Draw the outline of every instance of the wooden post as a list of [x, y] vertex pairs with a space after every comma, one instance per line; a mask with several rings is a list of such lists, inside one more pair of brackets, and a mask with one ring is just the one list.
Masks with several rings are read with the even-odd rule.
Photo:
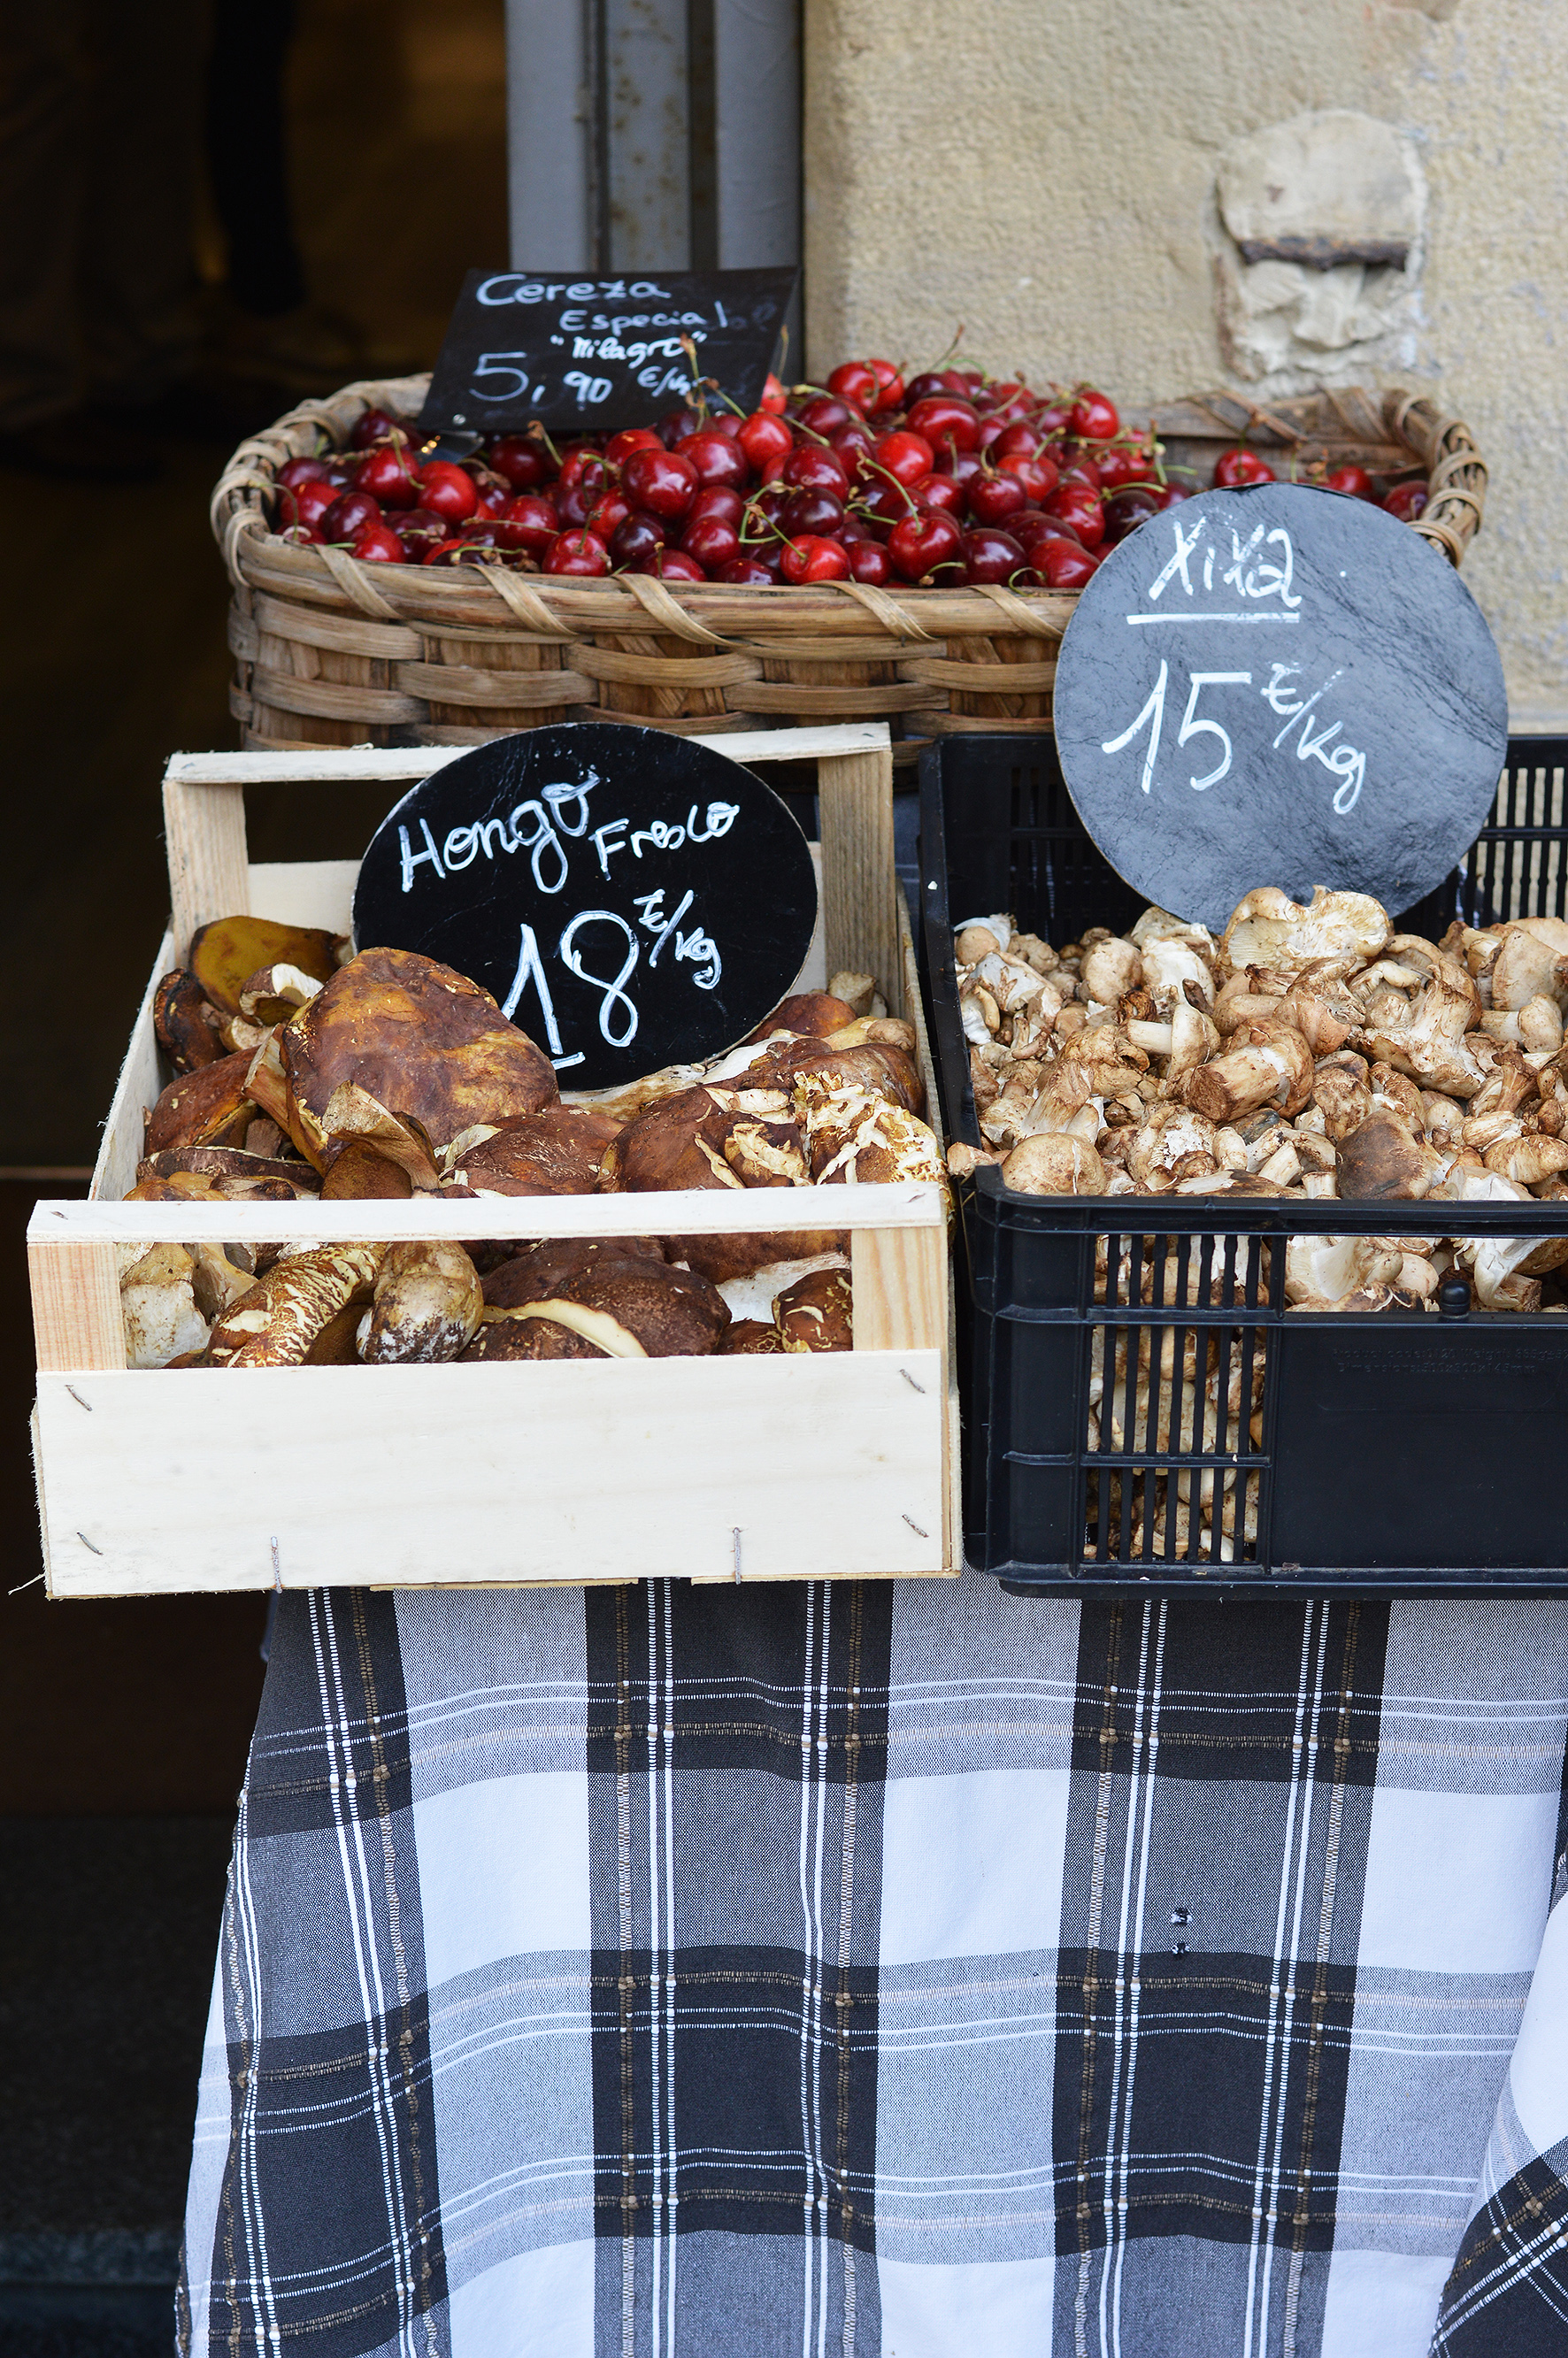
[[125, 1355], [115, 1249], [112, 1243], [48, 1237], [49, 1205], [36, 1211], [29, 1228], [27, 1246], [35, 1333], [36, 1363], [40, 1373], [124, 1369]]
[[171, 897], [173, 946], [176, 963], [183, 965], [189, 954], [191, 936], [200, 925], [222, 917], [249, 912], [247, 843], [243, 784], [196, 784], [166, 774], [163, 799]]
[[826, 955], [828, 978], [842, 969], [872, 973], [893, 1015], [906, 1014], [896, 900], [899, 889], [894, 868], [892, 746], [888, 741], [876, 750], [820, 756], [818, 767]]

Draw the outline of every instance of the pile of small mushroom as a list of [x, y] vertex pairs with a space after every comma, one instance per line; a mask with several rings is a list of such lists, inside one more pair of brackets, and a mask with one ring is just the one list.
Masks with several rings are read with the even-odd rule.
[[[1098, 927], [1057, 950], [1000, 914], [961, 925], [954, 945], [980, 1142], [948, 1149], [956, 1175], [995, 1162], [1007, 1186], [1031, 1194], [1227, 1195], [1444, 1202], [1568, 1198], [1567, 921], [1528, 917], [1475, 929], [1456, 922], [1439, 943], [1395, 931], [1385, 909], [1369, 896], [1319, 889], [1306, 907], [1270, 887], [1248, 893], [1220, 936], [1151, 907], [1123, 938]], [[1490, 1310], [1563, 1309], [1568, 1238], [1451, 1239], [1301, 1236], [1288, 1244], [1285, 1298], [1299, 1309], [1433, 1308], [1444, 1276], [1467, 1274], [1475, 1305]]]
[[[830, 990], [792, 996], [741, 1046], [705, 1066], [671, 1068], [600, 1096], [563, 1101], [550, 1061], [480, 987], [415, 952], [374, 948], [358, 955], [330, 934], [242, 916], [201, 929], [186, 968], [166, 978], [157, 992], [155, 1025], [175, 1075], [146, 1116], [145, 1152], [129, 1200], [178, 1203], [541, 1195], [946, 1180], [907, 1022], [888, 1017], [870, 975], [836, 974]], [[847, 1233], [827, 1231], [528, 1242], [316, 1245], [122, 1248], [121, 1291], [128, 1362], [134, 1368], [617, 1357], [849, 1349], [853, 1340]]]

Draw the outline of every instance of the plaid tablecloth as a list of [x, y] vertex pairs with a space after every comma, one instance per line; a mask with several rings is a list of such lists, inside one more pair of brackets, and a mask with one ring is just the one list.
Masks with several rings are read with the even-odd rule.
[[188, 2212], [182, 2348], [348, 2358], [1545, 2358], [1568, 2345], [1568, 1909], [1561, 1907], [1568, 1609], [1556, 1604], [1104, 1605], [1011, 1600], [977, 1577], [933, 1585], [288, 1596], [280, 1608], [222, 1927]]

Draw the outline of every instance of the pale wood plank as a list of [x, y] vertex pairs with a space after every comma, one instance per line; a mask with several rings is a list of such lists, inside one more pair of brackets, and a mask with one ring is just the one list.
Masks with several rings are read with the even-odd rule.
[[351, 931], [352, 895], [361, 862], [355, 860], [250, 864], [248, 909], [256, 915], [288, 924], [320, 927], [344, 936]]
[[28, 1228], [28, 1255], [37, 1366], [42, 1371], [125, 1370], [125, 1354], [115, 1252], [112, 1243], [51, 1235], [35, 1220]]
[[895, 903], [898, 888], [894, 867], [892, 743], [874, 751], [832, 757], [818, 763], [818, 789], [824, 859], [823, 894], [827, 972], [844, 969], [873, 973], [892, 1014], [906, 1012]]
[[944, 1227], [917, 1229], [856, 1229], [850, 1238], [854, 1338], [856, 1351], [944, 1350], [946, 1337], [946, 1239]]
[[928, 1575], [942, 1571], [942, 1401], [936, 1352], [556, 1364], [108, 1374], [40, 1377], [38, 1409], [49, 1541], [56, 1595], [150, 1594], [271, 1586], [274, 1538], [284, 1586], [613, 1580], [699, 1574], [732, 1578], [735, 1530], [740, 1529], [743, 1578]]
[[[167, 780], [203, 787], [267, 782], [282, 779], [323, 783], [379, 779], [406, 783], [418, 780], [460, 756], [469, 748], [387, 749], [366, 747], [297, 750], [278, 752], [179, 753], [171, 756], [166, 770]], [[740, 762], [805, 761], [875, 750], [891, 742], [886, 722], [872, 721], [693, 737], [687, 741], [708, 745]]]
[[248, 874], [243, 791], [240, 783], [198, 786], [165, 776], [164, 810], [171, 892], [171, 928], [176, 963], [185, 963], [192, 935], [199, 926], [218, 918], [248, 911]]
[[161, 1086], [153, 1008], [157, 981], [174, 967], [171, 936], [166, 933], [135, 1021], [127, 1052], [114, 1091], [89, 1192], [92, 1197], [117, 1201], [135, 1184], [135, 1170], [143, 1152], [143, 1111], [156, 1101]]
[[883, 1186], [839, 1186], [596, 1195], [572, 1197], [446, 1199], [428, 1195], [401, 1201], [179, 1204], [41, 1201], [35, 1206], [27, 1236], [43, 1243], [154, 1243], [176, 1234], [184, 1242], [345, 1241], [388, 1242], [402, 1239], [770, 1233], [786, 1238], [804, 1230], [925, 1228], [941, 1235], [945, 1217], [943, 1189], [932, 1183], [901, 1183]]

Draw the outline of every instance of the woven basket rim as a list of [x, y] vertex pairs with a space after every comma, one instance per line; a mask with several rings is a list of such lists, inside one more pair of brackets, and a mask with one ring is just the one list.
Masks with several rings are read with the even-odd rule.
[[[234, 585], [430, 631], [477, 626], [568, 644], [585, 634], [659, 634], [718, 651], [761, 639], [783, 654], [796, 636], [847, 636], [917, 654], [923, 644], [1006, 631], [1053, 642], [1060, 639], [1076, 607], [1077, 592], [979, 587], [882, 590], [850, 582], [800, 585], [667, 584], [649, 577], [618, 575], [575, 583], [493, 565], [446, 569], [360, 564], [342, 552], [292, 545], [273, 533], [262, 506], [287, 457], [306, 454], [319, 431], [341, 443], [366, 407], [416, 410], [429, 384], [428, 374], [354, 383], [325, 399], [306, 401], [239, 445], [216, 486], [211, 502], [212, 526]], [[1336, 388], [1264, 404], [1226, 389], [1136, 412], [1138, 422], [1193, 438], [1233, 439], [1244, 432], [1261, 446], [1314, 454], [1375, 442], [1406, 450], [1433, 485], [1427, 509], [1412, 528], [1456, 567], [1482, 520], [1487, 471], [1467, 426], [1420, 393]]]

